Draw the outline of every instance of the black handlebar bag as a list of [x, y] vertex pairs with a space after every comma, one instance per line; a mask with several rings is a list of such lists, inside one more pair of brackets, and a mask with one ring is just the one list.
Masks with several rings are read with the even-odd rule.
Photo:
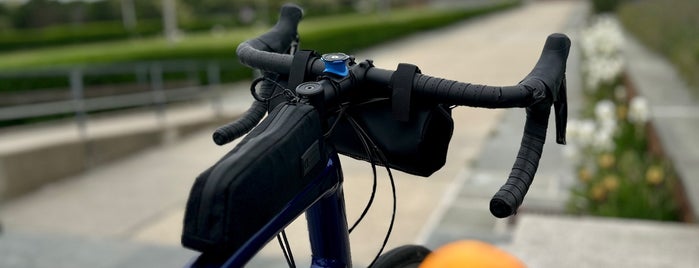
[[[410, 118], [406, 121], [396, 119], [392, 111], [391, 100], [382, 100], [352, 107], [347, 110], [347, 116], [351, 116], [368, 134], [387, 158], [389, 167], [414, 175], [428, 177], [445, 165], [449, 142], [453, 133], [453, 122], [450, 109], [441, 104], [414, 104], [410, 112]], [[360, 140], [348, 120], [341, 119], [329, 139], [339, 153], [364, 161], [370, 160]], [[380, 164], [375, 157], [375, 161]]]
[[183, 233], [181, 242], [185, 247], [204, 252], [227, 254], [233, 253], [282, 210], [287, 203], [298, 194], [315, 178], [322, 172], [329, 158], [329, 153], [322, 137], [322, 131], [318, 113], [312, 106], [303, 104], [285, 104], [279, 106], [241, 141], [237, 146], [214, 165], [198, 176], [191, 190], [185, 212]]

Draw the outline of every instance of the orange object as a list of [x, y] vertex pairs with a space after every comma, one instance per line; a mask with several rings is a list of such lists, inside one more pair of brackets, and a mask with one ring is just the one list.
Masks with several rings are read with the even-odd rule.
[[465, 240], [450, 243], [439, 248], [430, 253], [418, 268], [522, 268], [526, 267], [520, 260], [506, 252], [494, 246], [484, 242], [473, 240]]

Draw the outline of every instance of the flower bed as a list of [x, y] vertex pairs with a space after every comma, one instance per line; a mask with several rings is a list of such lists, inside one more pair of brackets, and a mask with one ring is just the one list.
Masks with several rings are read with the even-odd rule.
[[576, 163], [579, 184], [574, 187], [568, 206], [571, 213], [618, 217], [663, 220], [680, 220], [679, 206], [675, 197], [676, 177], [669, 163], [659, 155], [649, 150], [648, 120], [650, 111], [647, 102], [642, 96], [635, 95], [623, 78], [624, 64], [622, 53], [623, 37], [620, 27], [615, 18], [603, 15], [595, 18], [589, 28], [585, 29], [581, 37], [580, 44], [583, 54], [584, 95], [585, 99], [580, 119], [570, 119], [568, 127], [569, 145], [565, 147], [564, 154]]

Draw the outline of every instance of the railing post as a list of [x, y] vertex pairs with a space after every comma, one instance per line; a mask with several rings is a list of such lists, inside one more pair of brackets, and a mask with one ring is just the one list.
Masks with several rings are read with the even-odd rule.
[[217, 117], [223, 116], [223, 104], [220, 87], [220, 67], [218, 62], [210, 61], [207, 66], [207, 87], [210, 96], [212, 107]]
[[82, 70], [78, 68], [75, 68], [70, 71], [69, 77], [71, 94], [73, 99], [73, 107], [75, 115], [75, 119], [78, 130], [80, 140], [82, 141], [85, 155], [84, 166], [86, 168], [91, 168], [94, 164], [92, 160], [94, 155], [91, 144], [88, 138], [87, 127], [87, 119], [86, 106], [84, 96], [84, 75]]
[[81, 139], [85, 141], [87, 138], [87, 133], [86, 118], [87, 120], [86, 109], [84, 99], [84, 95], [83, 74], [81, 69], [76, 68], [71, 70], [70, 75], [70, 83], [71, 93], [73, 100], [73, 105], [75, 116], [75, 118], [79, 133]]
[[140, 85], [147, 84], [148, 80], [148, 68], [147, 64], [139, 63], [135, 65], [135, 72], [137, 83]]
[[153, 99], [153, 103], [155, 107], [159, 123], [163, 126], [165, 125], [165, 104], [166, 98], [163, 87], [162, 66], [156, 62], [151, 64], [150, 69], [150, 77], [151, 87]]

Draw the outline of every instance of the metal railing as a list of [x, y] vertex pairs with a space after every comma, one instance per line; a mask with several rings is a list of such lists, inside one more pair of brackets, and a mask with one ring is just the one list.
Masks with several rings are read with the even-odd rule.
[[[0, 72], [0, 83], [5, 78], [40, 79], [50, 77], [65, 77], [69, 83], [69, 89], [53, 89], [57, 90], [70, 90], [69, 99], [24, 104], [0, 107], [0, 121], [24, 119], [49, 116], [74, 114], [76, 121], [80, 126], [84, 125], [88, 113], [100, 111], [136, 107], [153, 107], [155, 112], [163, 114], [166, 103], [183, 101], [209, 99], [216, 114], [221, 114], [222, 107], [219, 87], [221, 80], [222, 63], [214, 61], [205, 62], [185, 61], [170, 61], [168, 62], [143, 62], [87, 68], [83, 67], [66, 67], [27, 72]], [[119, 94], [111, 94], [106, 96], [86, 97], [85, 76], [92, 76], [124, 75], [124, 74], [135, 75], [135, 83], [148, 88], [148, 90], [133, 93]], [[165, 89], [166, 83], [164, 76], [168, 73], [187, 73], [187, 81], [196, 81], [195, 85]], [[205, 84], [199, 83], [199, 76], [203, 71], [206, 77]], [[227, 64], [225, 68], [237, 68], [232, 64]]]

